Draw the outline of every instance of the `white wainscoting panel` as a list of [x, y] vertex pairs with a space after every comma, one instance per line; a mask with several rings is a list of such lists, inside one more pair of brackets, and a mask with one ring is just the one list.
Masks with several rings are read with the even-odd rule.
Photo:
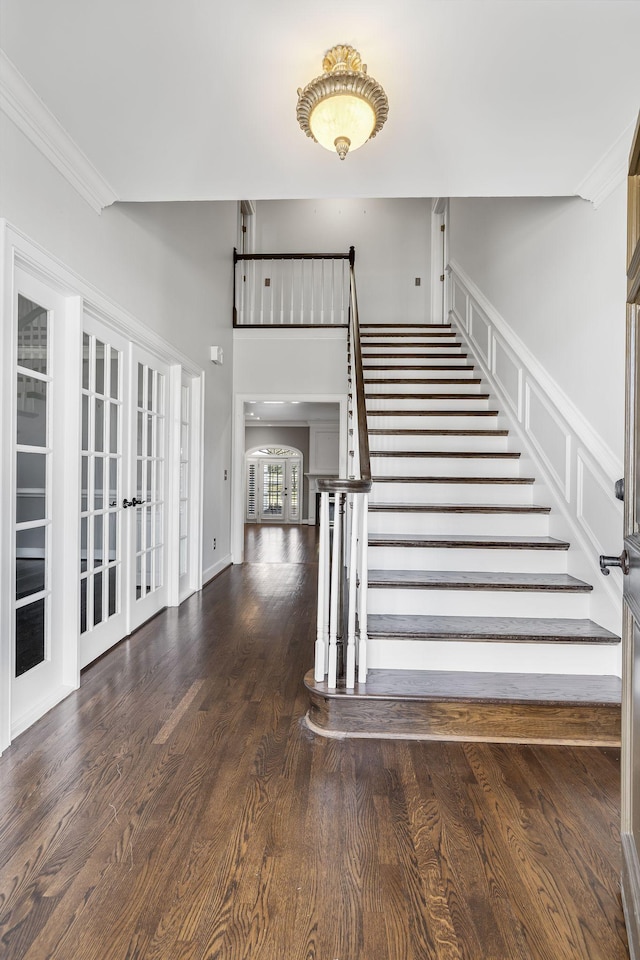
[[485, 364], [489, 366], [490, 360], [491, 325], [473, 301], [469, 301], [468, 314], [470, 319], [469, 326], [469, 333]]
[[506, 399], [511, 409], [518, 419], [522, 418], [523, 387], [522, 380], [522, 367], [501, 338], [494, 333], [493, 342], [492, 372]]
[[531, 440], [548, 468], [567, 501], [571, 499], [571, 430], [559, 413], [545, 398], [535, 385], [528, 380], [525, 386], [525, 410], [524, 423]]
[[464, 287], [457, 282], [454, 275], [452, 278], [452, 295], [451, 300], [456, 317], [466, 331], [468, 327], [467, 314], [467, 295]]
[[448, 265], [450, 317], [490, 391], [495, 395], [500, 411], [524, 458], [528, 457], [535, 477], [534, 501], [549, 505], [557, 519], [554, 534], [570, 540], [570, 571], [593, 584], [592, 607], [599, 622], [616, 632], [620, 630], [621, 604], [621, 576], [601, 577], [597, 557], [602, 553], [615, 554], [620, 551], [623, 537], [622, 506], [614, 497], [614, 482], [624, 474], [622, 463], [528, 348], [459, 264], [452, 260]]
[[602, 473], [584, 450], [579, 447], [576, 457], [577, 472], [576, 477], [576, 510], [578, 519], [596, 552], [604, 552], [615, 556], [620, 550], [621, 541], [617, 531], [619, 510], [618, 502], [611, 499], [610, 488], [603, 480]]

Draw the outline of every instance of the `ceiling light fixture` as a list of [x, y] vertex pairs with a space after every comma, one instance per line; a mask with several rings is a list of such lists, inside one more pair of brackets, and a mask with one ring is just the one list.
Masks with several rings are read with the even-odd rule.
[[362, 62], [358, 51], [347, 45], [336, 45], [325, 54], [322, 65], [324, 73], [298, 91], [297, 118], [303, 132], [328, 150], [336, 150], [341, 160], [345, 158], [348, 151], [357, 149], [380, 131], [388, 116], [388, 101], [384, 90], [378, 82], [367, 74], [367, 67]]

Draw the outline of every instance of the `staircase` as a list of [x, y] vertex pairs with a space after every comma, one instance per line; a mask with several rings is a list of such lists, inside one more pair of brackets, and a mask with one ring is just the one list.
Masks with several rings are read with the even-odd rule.
[[499, 413], [451, 325], [360, 326], [373, 483], [369, 505], [368, 680], [351, 691], [330, 689], [307, 676], [310, 724], [324, 734], [618, 744], [620, 735], [620, 679], [609, 674], [610, 648], [620, 638], [588, 618], [590, 585], [566, 573], [569, 543], [548, 536], [550, 508], [535, 503], [535, 477], [521, 475], [520, 456], [500, 422]]

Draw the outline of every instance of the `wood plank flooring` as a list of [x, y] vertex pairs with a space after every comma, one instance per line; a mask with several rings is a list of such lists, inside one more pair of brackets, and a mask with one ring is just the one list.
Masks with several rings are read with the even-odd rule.
[[314, 736], [302, 723], [307, 704], [301, 679], [314, 659], [316, 544], [314, 528], [249, 527], [245, 565], [232, 567], [179, 609], [164, 612], [86, 671], [80, 689], [14, 742], [0, 759], [0, 955], [3, 960], [467, 960], [622, 960], [628, 956], [619, 891], [619, 753], [616, 749], [366, 740], [335, 741]]

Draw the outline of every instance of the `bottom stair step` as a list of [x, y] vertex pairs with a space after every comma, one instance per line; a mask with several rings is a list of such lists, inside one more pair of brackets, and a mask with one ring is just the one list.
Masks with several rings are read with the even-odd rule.
[[621, 681], [617, 676], [572, 675], [403, 670], [369, 670], [366, 684], [358, 684], [350, 691], [340, 687], [329, 691], [326, 682], [314, 681], [313, 671], [309, 671], [304, 680], [310, 704], [307, 719], [310, 728], [324, 736], [562, 744], [595, 744], [616, 746], [620, 745]]

